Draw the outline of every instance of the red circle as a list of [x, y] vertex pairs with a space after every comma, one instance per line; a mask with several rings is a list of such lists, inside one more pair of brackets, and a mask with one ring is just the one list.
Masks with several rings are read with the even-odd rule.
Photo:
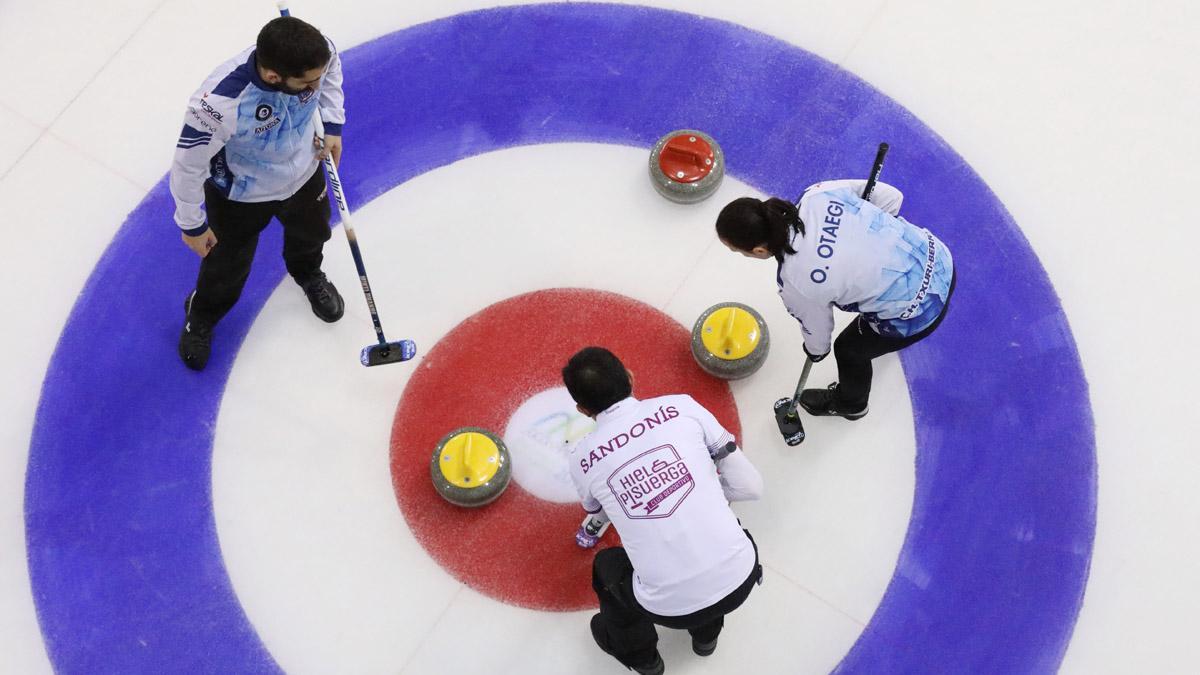
[[[410, 379], [398, 404], [391, 440], [391, 470], [399, 507], [418, 541], [434, 559], [459, 581], [502, 602], [540, 610], [569, 611], [597, 606], [590, 584], [591, 561], [596, 551], [577, 548], [573, 536], [584, 516], [581, 506], [548, 502], [526, 492], [514, 481], [494, 503], [473, 510], [448, 504], [435, 490], [429, 476], [429, 458], [439, 439], [453, 429], [475, 425], [502, 434], [512, 413], [530, 396], [561, 385], [561, 368], [575, 351], [593, 344], [612, 350], [634, 374], [635, 397], [645, 398], [674, 393], [689, 393], [737, 437], [741, 432], [735, 403], [727, 383], [702, 372], [691, 355], [689, 330], [653, 307], [617, 294], [587, 289], [548, 289], [517, 296], [491, 305], [459, 324], [426, 354]], [[597, 549], [617, 543], [611, 529]]]
[[683, 134], [671, 138], [662, 148], [659, 159], [659, 166], [664, 175], [675, 182], [684, 183], [697, 182], [709, 174], [714, 167], [715, 155], [711, 145], [698, 135]]

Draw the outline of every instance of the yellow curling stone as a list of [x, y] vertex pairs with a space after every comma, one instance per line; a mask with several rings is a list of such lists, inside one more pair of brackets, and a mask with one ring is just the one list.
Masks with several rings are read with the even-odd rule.
[[475, 427], [465, 427], [454, 430], [441, 439], [432, 455], [430, 467], [432, 481], [437, 492], [450, 503], [465, 507], [478, 507], [490, 503], [499, 497], [508, 486], [511, 476], [511, 464], [509, 452], [500, 438], [487, 430]]
[[750, 306], [734, 302], [723, 302], [710, 307], [697, 319], [692, 331], [691, 347], [693, 356], [701, 368], [713, 376], [729, 380], [745, 378], [757, 371], [764, 363], [769, 350], [769, 332], [762, 316]]

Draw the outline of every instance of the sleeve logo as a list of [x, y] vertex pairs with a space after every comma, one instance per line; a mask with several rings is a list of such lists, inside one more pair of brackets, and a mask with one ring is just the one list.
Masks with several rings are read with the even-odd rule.
[[214, 120], [218, 122], [222, 122], [222, 114], [218, 111], [210, 104], [205, 100], [202, 99], [198, 102], [202, 111]]

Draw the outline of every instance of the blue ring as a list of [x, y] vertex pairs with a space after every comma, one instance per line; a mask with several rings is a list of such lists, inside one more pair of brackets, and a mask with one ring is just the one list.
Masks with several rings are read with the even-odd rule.
[[[416, 175], [470, 156], [517, 145], [587, 141], [649, 147], [660, 134], [680, 126], [704, 129], [722, 142], [731, 172], [764, 192], [789, 196], [818, 179], [863, 175], [879, 140], [891, 142], [887, 181], [905, 188], [907, 218], [932, 228], [952, 247], [960, 274], [954, 309], [935, 337], [902, 353], [914, 409], [918, 449], [915, 503], [896, 572], [876, 613], [838, 671], [1052, 671], [1060, 663], [1082, 602], [1095, 530], [1096, 474], [1093, 425], [1086, 383], [1065, 315], [1040, 264], [1006, 210], [958, 155], [904, 109], [853, 76], [793, 46], [729, 23], [668, 11], [626, 6], [570, 3], [495, 9], [464, 14], [400, 31], [344, 53], [351, 117], [345, 171], [350, 202], [360, 205]], [[26, 488], [28, 560], [41, 627], [54, 667], [65, 672], [279, 671], [235, 597], [219, 551], [211, 500], [210, 473], [213, 427], [235, 350], [283, 274], [277, 231], [268, 232], [243, 300], [219, 327], [214, 358], [202, 376], [184, 370], [174, 352], [184, 293], [194, 281], [195, 259], [181, 246], [170, 222], [172, 206], [164, 180], [128, 217], [89, 279], [67, 323], [47, 372], [30, 448]]]

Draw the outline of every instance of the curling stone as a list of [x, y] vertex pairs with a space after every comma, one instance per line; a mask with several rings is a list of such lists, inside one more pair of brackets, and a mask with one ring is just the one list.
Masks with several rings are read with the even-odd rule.
[[691, 347], [693, 356], [702, 369], [714, 376], [728, 380], [745, 378], [757, 371], [765, 362], [769, 349], [769, 333], [763, 317], [751, 307], [735, 302], [724, 302], [710, 307], [697, 319], [692, 330]]
[[508, 485], [511, 477], [511, 468], [509, 452], [500, 438], [484, 429], [473, 427], [464, 427], [453, 431], [442, 438], [432, 456], [430, 467], [433, 484], [438, 493], [449, 502], [464, 507], [478, 507], [490, 503], [500, 496]]
[[674, 202], [688, 204], [699, 202], [710, 196], [718, 189], [725, 172], [723, 151], [711, 136], [697, 130], [685, 129], [671, 132], [660, 138], [654, 146], [649, 159], [649, 172], [653, 186], [661, 195]]

